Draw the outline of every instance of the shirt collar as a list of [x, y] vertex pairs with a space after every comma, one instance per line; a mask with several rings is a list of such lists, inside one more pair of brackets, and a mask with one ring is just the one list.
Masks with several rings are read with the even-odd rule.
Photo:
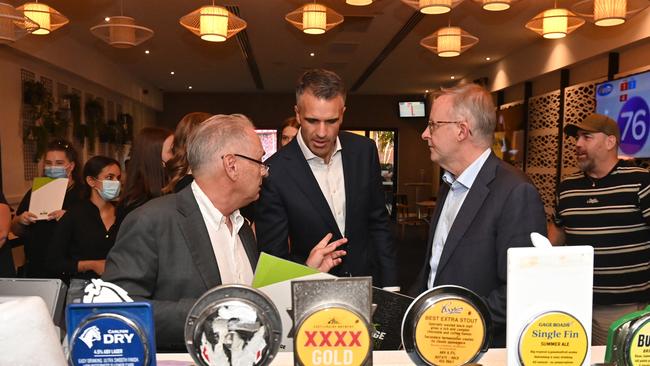
[[[314, 159], [318, 159], [323, 162], [323, 159], [314, 154], [307, 146], [302, 137], [301, 133], [301, 129], [299, 129], [296, 136], [297, 141], [300, 148], [304, 156], [307, 161]], [[342, 148], [339, 137], [337, 135], [335, 151], [332, 156], [336, 155]]]
[[484, 152], [461, 173], [457, 178], [452, 175], [449, 171], [445, 171], [442, 178], [444, 182], [451, 186], [452, 189], [458, 188], [460, 184], [460, 186], [470, 189], [474, 182], [477, 176], [485, 162], [488, 158], [491, 152], [491, 148], [487, 148]]
[[[215, 207], [201, 188], [194, 180], [191, 184], [191, 188], [195, 198], [203, 214], [208, 216], [203, 218], [209, 220], [216, 226], [216, 230], [220, 230], [222, 224], [225, 225], [225, 216]], [[229, 216], [233, 226], [233, 233], [238, 233], [245, 220], [238, 209], [236, 210]]]

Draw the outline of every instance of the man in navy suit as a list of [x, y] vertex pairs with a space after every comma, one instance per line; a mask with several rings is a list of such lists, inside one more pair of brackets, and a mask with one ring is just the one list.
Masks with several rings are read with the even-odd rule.
[[315, 243], [330, 232], [335, 239], [347, 237], [346, 253], [341, 264], [329, 272], [339, 276], [361, 276], [372, 275], [375, 285], [397, 290], [396, 250], [390, 230], [381, 180], [377, 149], [373, 140], [353, 134], [339, 131], [345, 109], [345, 88], [339, 76], [327, 70], [316, 69], [305, 72], [297, 82], [295, 111], [300, 127], [297, 137], [267, 161], [270, 167], [270, 176], [264, 181], [257, 207], [256, 229], [260, 250], [298, 262], [304, 263]]
[[522, 172], [496, 157], [491, 151], [496, 121], [495, 108], [490, 94], [483, 88], [475, 84], [465, 84], [449, 89], [443, 90], [433, 103], [428, 124], [422, 135], [429, 147], [431, 160], [437, 163], [445, 170], [428, 239], [428, 248], [424, 266], [416, 283], [415, 294], [440, 285], [458, 285], [472, 290], [486, 301], [494, 326], [494, 336], [492, 346], [505, 346], [507, 254], [508, 247], [531, 246], [530, 233], [537, 232], [546, 235], [546, 221], [542, 202], [536, 189]]

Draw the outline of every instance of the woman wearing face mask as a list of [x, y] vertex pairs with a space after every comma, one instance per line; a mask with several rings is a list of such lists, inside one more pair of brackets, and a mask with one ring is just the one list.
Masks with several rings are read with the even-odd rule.
[[57, 227], [50, 247], [48, 263], [53, 272], [60, 278], [67, 282], [72, 278], [83, 279], [97, 278], [103, 273], [106, 256], [114, 244], [118, 229], [116, 222], [116, 208], [113, 202], [118, 198], [120, 191], [121, 170], [118, 162], [112, 158], [101, 156], [95, 156], [86, 162], [83, 172], [87, 189], [87, 198], [66, 212]]
[[26, 262], [24, 267], [24, 276], [31, 278], [48, 278], [53, 277], [46, 264], [49, 245], [58, 221], [68, 208], [81, 201], [84, 194], [84, 186], [81, 180], [80, 165], [76, 151], [68, 141], [58, 139], [49, 143], [46, 152], [43, 157], [44, 175], [51, 178], [68, 178], [68, 187], [61, 210], [49, 213], [48, 220], [36, 220], [36, 215], [28, 211], [31, 198], [31, 188], [24, 196], [17, 210], [11, 226], [12, 232], [23, 240]]
[[171, 148], [173, 141], [173, 134], [171, 130], [155, 127], [148, 127], [142, 129], [135, 138], [131, 152], [124, 191], [119, 204], [121, 218], [136, 208], [150, 200], [163, 195], [162, 190], [168, 181], [165, 166], [166, 162], [172, 157]]

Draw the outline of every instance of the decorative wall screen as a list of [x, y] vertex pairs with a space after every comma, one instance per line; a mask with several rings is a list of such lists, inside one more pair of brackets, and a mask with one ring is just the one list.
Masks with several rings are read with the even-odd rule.
[[[38, 165], [34, 158], [37, 148], [35, 140], [27, 140], [23, 139], [23, 152], [24, 174], [24, 180], [31, 180], [38, 175]], [[22, 122], [21, 139], [26, 128], [32, 127], [34, 124], [33, 112], [30, 107], [27, 107], [23, 100], [22, 105], [22, 110], [21, 114]], [[21, 82], [37, 80], [35, 73], [22, 69], [21, 72]]]
[[558, 134], [560, 118], [559, 112], [560, 108], [560, 91], [558, 90], [543, 95], [532, 97], [528, 100], [529, 104], [526, 172], [540, 193], [548, 220], [549, 220], [553, 211], [559, 147], [557, 138]]

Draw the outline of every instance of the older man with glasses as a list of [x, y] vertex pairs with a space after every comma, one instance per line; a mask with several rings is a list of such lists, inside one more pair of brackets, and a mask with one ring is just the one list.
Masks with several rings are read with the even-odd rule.
[[[244, 115], [218, 115], [210, 118], [197, 127], [188, 138], [187, 149], [188, 162], [195, 179], [190, 185], [179, 192], [152, 200], [130, 213], [122, 224], [115, 245], [108, 256], [103, 279], [121, 286], [135, 299], [152, 302], [156, 329], [156, 342], [160, 350], [185, 350], [183, 331], [186, 317], [196, 300], [209, 289], [220, 284], [251, 284], [259, 253], [251, 227], [238, 210], [258, 198], [262, 181], [268, 174], [269, 168], [260, 161], [265, 152], [251, 122]], [[306, 264], [322, 271], [328, 271], [340, 262], [344, 252], [337, 249], [345, 240], [328, 243], [331, 236], [318, 243], [310, 254]]]
[[505, 347], [507, 252], [509, 247], [531, 246], [530, 233], [537, 232], [546, 235], [546, 223], [543, 205], [536, 189], [521, 171], [498, 159], [491, 149], [496, 121], [495, 107], [490, 94], [483, 88], [475, 84], [465, 84], [452, 88], [442, 90], [433, 103], [428, 124], [421, 136], [428, 144], [431, 159], [445, 170], [441, 187], [438, 193], [438, 204], [432, 219], [424, 265], [413, 289], [414, 295], [439, 285], [459, 285], [474, 291], [487, 302], [494, 325], [493, 347]]

